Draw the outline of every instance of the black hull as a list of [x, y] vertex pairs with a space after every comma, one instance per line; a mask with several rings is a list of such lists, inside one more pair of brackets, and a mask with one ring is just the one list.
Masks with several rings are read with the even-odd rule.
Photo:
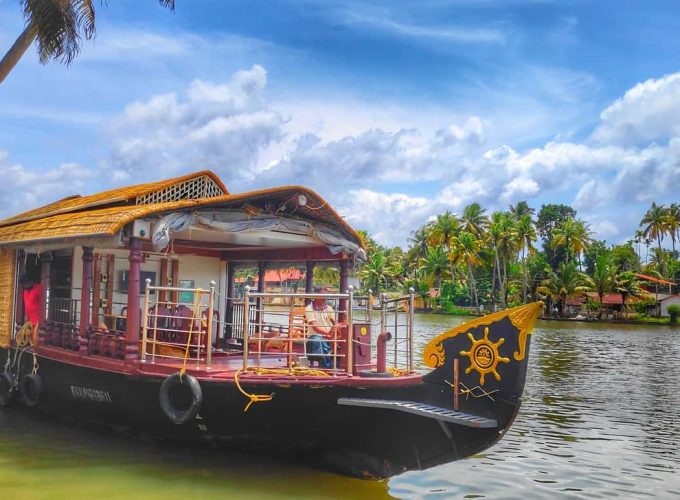
[[[512, 422], [519, 408], [519, 402], [503, 403], [497, 415], [498, 426], [491, 428], [473, 428], [396, 410], [339, 405], [340, 398], [373, 398], [388, 400], [438, 402], [451, 397], [442, 385], [423, 382], [407, 385], [395, 385], [377, 389], [329, 385], [324, 386], [277, 384], [246, 387], [259, 394], [276, 394], [271, 401], [255, 403], [244, 413], [247, 400], [230, 381], [200, 381], [203, 400], [198, 416], [184, 425], [171, 424], [159, 405], [159, 389], [165, 378], [146, 375], [131, 375], [76, 365], [39, 356], [39, 372], [45, 388], [37, 407], [42, 410], [100, 423], [175, 442], [281, 456], [353, 477], [381, 479], [407, 471], [424, 469], [470, 456], [489, 448], [499, 439]], [[23, 375], [31, 370], [26, 357], [21, 370]], [[3, 360], [7, 351], [0, 350]]]

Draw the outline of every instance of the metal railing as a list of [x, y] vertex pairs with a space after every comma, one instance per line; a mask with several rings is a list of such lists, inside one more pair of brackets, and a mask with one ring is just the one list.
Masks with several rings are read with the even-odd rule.
[[[296, 367], [306, 367], [318, 362], [318, 368], [331, 373], [352, 372], [353, 341], [352, 336], [352, 308], [348, 306], [353, 302], [353, 292], [341, 293], [297, 293], [251, 292], [249, 287], [245, 287], [242, 305], [256, 308], [254, 318], [249, 315], [244, 316], [242, 329], [244, 333], [243, 350], [243, 369], [253, 368], [260, 369], [272, 366], [271, 360], [285, 356], [285, 367], [291, 370]], [[322, 298], [327, 307], [317, 310], [297, 304], [302, 301], [314, 301]], [[288, 306], [265, 305], [276, 298], [290, 299]], [[309, 317], [316, 315], [320, 318], [316, 323], [321, 323], [321, 317], [325, 315], [327, 324], [310, 324]]]
[[[219, 328], [215, 323], [216, 312], [214, 306], [216, 282], [212, 281], [209, 289], [151, 286], [150, 280], [147, 280], [142, 313], [142, 343], [141, 358], [143, 362], [155, 363], [158, 358], [168, 360], [185, 360], [195, 362], [198, 367], [203, 362], [208, 370], [211, 366], [212, 356], [212, 338]], [[193, 293], [193, 301], [190, 308], [185, 302], [153, 301], [151, 294], [159, 291], [186, 293]], [[154, 297], [159, 297], [157, 292]]]
[[[379, 334], [388, 333], [387, 348], [389, 355], [386, 363], [392, 368], [410, 372], [414, 371], [413, 351], [414, 339], [414, 316], [415, 290], [411, 288], [408, 295], [394, 298], [390, 298], [384, 293], [379, 296], [375, 296], [370, 289], [368, 296], [355, 296], [355, 320], [371, 324], [372, 329]], [[375, 351], [377, 347], [378, 335], [372, 335], [371, 350]]]
[[[379, 341], [386, 342], [386, 356], [383, 365], [404, 372], [414, 371], [413, 346], [414, 290], [405, 296], [390, 298], [383, 294], [378, 298], [371, 296], [355, 296], [351, 287], [348, 292], [319, 294], [298, 293], [252, 292], [246, 286], [243, 301], [239, 303], [243, 309], [247, 303], [253, 313], [242, 319], [241, 332], [248, 332], [243, 341], [243, 368], [261, 368], [267, 365], [268, 360], [285, 356], [287, 367], [304, 366], [309, 362], [317, 362], [322, 356], [331, 361], [324, 369], [333, 373], [354, 373], [353, 357], [356, 347], [362, 346], [370, 350], [369, 359], [374, 361]], [[309, 346], [315, 332], [308, 322], [306, 316], [310, 311], [295, 305], [296, 300], [312, 300], [321, 298], [332, 303], [333, 320], [338, 326], [333, 334], [322, 339], [332, 347], [329, 353], [310, 352]], [[363, 341], [361, 335], [354, 335], [354, 325], [369, 325], [374, 334], [369, 341]], [[291, 298], [291, 305], [286, 307], [265, 306], [265, 302], [273, 298]], [[298, 325], [294, 324], [295, 309], [302, 318]]]

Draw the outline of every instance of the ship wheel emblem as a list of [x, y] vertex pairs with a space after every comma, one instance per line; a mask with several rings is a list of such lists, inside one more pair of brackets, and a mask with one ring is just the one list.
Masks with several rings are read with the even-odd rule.
[[475, 339], [472, 333], [468, 332], [468, 336], [471, 342], [471, 347], [469, 351], [460, 351], [461, 356], [467, 356], [470, 360], [470, 365], [464, 373], [469, 374], [472, 370], [476, 370], [480, 375], [480, 385], [484, 385], [485, 377], [489, 373], [493, 374], [496, 380], [500, 381], [501, 377], [496, 370], [498, 362], [509, 363], [509, 359], [499, 355], [498, 348], [503, 344], [505, 339], [501, 338], [495, 343], [488, 339], [489, 329], [487, 326], [484, 330], [484, 337], [479, 340]]

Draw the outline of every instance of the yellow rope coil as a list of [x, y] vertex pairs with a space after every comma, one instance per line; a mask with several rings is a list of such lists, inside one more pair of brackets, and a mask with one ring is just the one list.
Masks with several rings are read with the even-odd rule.
[[291, 369], [283, 368], [251, 368], [246, 370], [240, 369], [234, 373], [234, 380], [237, 387], [240, 392], [250, 400], [243, 409], [246, 413], [253, 403], [271, 401], [276, 393], [267, 394], [253, 394], [245, 391], [240, 384], [238, 376], [245, 372], [257, 375], [270, 375], [317, 376], [330, 377], [329, 373], [317, 369], [296, 367]]
[[16, 340], [17, 346], [22, 347], [33, 343], [32, 339], [33, 339], [34, 332], [37, 328], [38, 325], [33, 326], [31, 322], [27, 320], [27, 322], [23, 324], [17, 333], [15, 338]]

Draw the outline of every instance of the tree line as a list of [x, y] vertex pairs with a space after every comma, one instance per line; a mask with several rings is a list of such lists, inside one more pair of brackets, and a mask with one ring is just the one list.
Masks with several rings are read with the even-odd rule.
[[[636, 275], [640, 273], [672, 281], [680, 278], [680, 262], [675, 247], [680, 235], [680, 209], [677, 203], [666, 206], [653, 203], [640, 220], [639, 230], [626, 243], [609, 245], [593, 238], [589, 225], [577, 216], [576, 210], [565, 204], [543, 204], [537, 212], [523, 200], [505, 210], [489, 213], [478, 203], [468, 204], [460, 214], [444, 212], [410, 234], [408, 249], [381, 246], [367, 232], [359, 231], [369, 257], [359, 270], [363, 291], [383, 292], [396, 291], [402, 292], [413, 287], [426, 303], [432, 303], [430, 290], [437, 288], [440, 292], [436, 302], [443, 308], [462, 306], [508, 307], [545, 298], [564, 315], [567, 297], [588, 291], [597, 293], [599, 304], [592, 304], [601, 314], [604, 295], [611, 292], [621, 293], [625, 308], [628, 299], [641, 295], [640, 281]], [[663, 247], [665, 238], [671, 239], [671, 250]]]

